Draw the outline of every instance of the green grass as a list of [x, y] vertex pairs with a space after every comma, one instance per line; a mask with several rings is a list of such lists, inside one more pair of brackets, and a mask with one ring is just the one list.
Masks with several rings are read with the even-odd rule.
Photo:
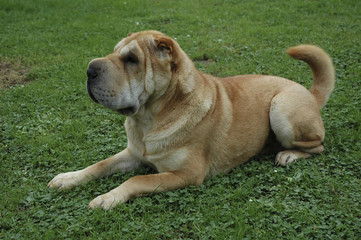
[[[198, 1], [186, 0], [116, 1], [0, 0], [0, 61], [16, 71], [21, 71], [23, 83], [0, 91], [0, 239], [308, 239], [358, 239], [361, 235], [361, 136], [361, 81], [361, 28], [361, 2], [336, 0], [324, 1], [299, 0], [271, 1], [264, 0], [224, 1]], [[114, 188], [131, 176], [153, 172], [149, 168], [125, 174], [116, 174], [64, 192], [48, 190], [46, 185], [56, 174], [85, 167], [118, 152], [127, 145], [123, 124], [124, 118], [90, 101], [85, 86], [87, 64], [93, 58], [103, 56], [111, 52], [116, 43], [128, 33], [146, 29], [159, 30], [176, 39], [201, 70], [219, 76], [253, 73], [279, 75], [310, 86], [313, 77], [307, 65], [292, 59], [283, 52], [287, 47], [303, 43], [317, 44], [332, 56], [336, 70], [336, 87], [327, 105], [322, 111], [326, 129], [325, 152], [310, 159], [302, 160], [283, 168], [274, 166], [273, 156], [258, 157], [225, 175], [212, 178], [199, 187], [193, 187], [136, 199], [107, 212], [100, 210], [90, 210], [85, 207], [93, 198]], [[6, 71], [2, 71], [1, 81], [5, 81]]]

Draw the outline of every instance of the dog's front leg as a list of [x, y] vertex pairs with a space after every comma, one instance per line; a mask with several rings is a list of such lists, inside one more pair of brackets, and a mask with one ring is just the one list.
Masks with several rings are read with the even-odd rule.
[[60, 190], [63, 189], [69, 189], [79, 185], [93, 179], [100, 178], [110, 175], [118, 171], [126, 172], [138, 168], [142, 163], [130, 153], [128, 149], [126, 149], [121, 152], [107, 159], [101, 161], [81, 170], [59, 174], [55, 177], [48, 183], [48, 187]]
[[196, 177], [188, 172], [188, 173], [181, 171], [174, 171], [172, 172], [165, 172], [157, 174], [135, 176], [126, 181], [118, 187], [103, 195], [99, 196], [90, 202], [89, 207], [94, 208], [100, 207], [106, 210], [111, 209], [119, 203], [123, 203], [134, 197], [142, 195], [173, 190], [191, 185], [201, 185], [204, 179], [204, 176]]

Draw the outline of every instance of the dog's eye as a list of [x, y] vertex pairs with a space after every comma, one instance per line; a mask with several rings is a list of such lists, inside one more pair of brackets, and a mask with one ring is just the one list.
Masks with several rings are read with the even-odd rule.
[[131, 54], [131, 55], [126, 56], [123, 60], [125, 64], [126, 63], [137, 64], [138, 62], [138, 60], [136, 56]]

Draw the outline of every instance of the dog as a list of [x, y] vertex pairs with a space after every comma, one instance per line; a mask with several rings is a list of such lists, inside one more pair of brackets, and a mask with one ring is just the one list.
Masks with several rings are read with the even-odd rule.
[[127, 148], [115, 155], [92, 165], [82, 170], [59, 174], [49, 182], [48, 187], [60, 190], [74, 187], [90, 180], [107, 176], [116, 172], [126, 172], [139, 168], [145, 164], [154, 167], [158, 173], [154, 174], [134, 176], [109, 192], [99, 196], [90, 202], [89, 207], [108, 209], [141, 195], [173, 190], [191, 185], [201, 185], [205, 179], [220, 173], [225, 173], [242, 164], [265, 149], [270, 136], [274, 135], [281, 148], [275, 159], [276, 165], [286, 165], [300, 158], [307, 158], [324, 150], [323, 143], [325, 131], [319, 110], [326, 104], [334, 87], [334, 68], [330, 58], [321, 48], [311, 45], [301, 45], [287, 49], [287, 53], [294, 58], [305, 61], [311, 68], [313, 73], [313, 84], [309, 90], [297, 83], [280, 77], [261, 75], [244, 75], [219, 78], [197, 71], [192, 61], [173, 39], [157, 31], [143, 31], [136, 33], [131, 33], [117, 44], [110, 55], [92, 60], [87, 68], [87, 91], [93, 101], [126, 116], [125, 126], [128, 142]]

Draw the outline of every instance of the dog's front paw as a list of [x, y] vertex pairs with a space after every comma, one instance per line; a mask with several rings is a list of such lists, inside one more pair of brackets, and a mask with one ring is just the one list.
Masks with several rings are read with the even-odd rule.
[[127, 192], [125, 192], [121, 185], [120, 187], [116, 188], [109, 192], [105, 194], [101, 195], [97, 197], [91, 201], [88, 207], [92, 209], [97, 208], [101, 208], [105, 210], [108, 210], [113, 208], [120, 203], [122, 203], [126, 202], [129, 198]]
[[88, 207], [92, 209], [97, 208], [101, 208], [105, 210], [107, 210], [111, 209], [117, 205], [118, 203], [122, 202], [121, 199], [118, 198], [110, 192], [106, 193], [97, 197], [91, 201]]
[[71, 172], [63, 173], [59, 174], [51, 180], [48, 184], [48, 188], [53, 188], [58, 190], [69, 189], [79, 185], [83, 182], [84, 182], [84, 177], [81, 171], [73, 171], [75, 172]]

